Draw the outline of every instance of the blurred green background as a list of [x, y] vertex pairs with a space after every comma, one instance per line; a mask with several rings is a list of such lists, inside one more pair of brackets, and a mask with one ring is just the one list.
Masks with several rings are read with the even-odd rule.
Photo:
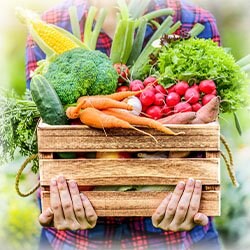
[[[225, 249], [249, 249], [250, 245], [250, 142], [250, 111], [247, 107], [243, 110], [238, 112], [243, 132], [242, 136], [239, 136], [232, 121], [232, 115], [223, 115], [220, 120], [222, 132], [226, 137], [233, 151], [237, 176], [241, 186], [237, 190], [232, 186], [222, 160], [222, 216], [215, 219]], [[17, 249], [32, 250], [37, 248], [40, 228], [37, 219], [39, 212], [35, 196], [27, 198], [19, 198], [14, 190], [14, 181], [15, 173], [23, 160], [18, 154], [14, 162], [0, 168], [0, 219], [1, 223], [0, 230], [0, 243], [7, 250], [11, 249], [15, 250]], [[32, 9], [36, 11], [41, 12], [61, 1], [59, 0], [45, 0], [41, 1], [23, 0], [9, 0], [5, 2], [1, 1], [0, 16], [0, 49], [1, 53], [0, 62], [1, 73], [0, 78], [0, 87], [14, 89], [21, 94], [25, 91], [25, 72], [24, 65], [25, 43], [27, 32], [26, 28], [18, 22], [15, 16], [15, 7], [20, 6]], [[192, 0], [198, 5], [211, 11], [217, 19], [217, 23], [222, 37], [223, 46], [232, 48], [232, 52], [237, 60], [250, 52], [250, 34], [249, 30], [250, 20], [250, 0], [222, 0], [218, 1], [204, 0]], [[23, 178], [23, 189], [26, 189], [34, 184], [37, 179], [31, 172], [27, 170]]]

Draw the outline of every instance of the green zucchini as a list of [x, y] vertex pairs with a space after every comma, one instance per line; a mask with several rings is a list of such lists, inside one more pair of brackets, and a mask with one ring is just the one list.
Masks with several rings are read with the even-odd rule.
[[44, 76], [40, 75], [34, 75], [31, 81], [30, 86], [31, 94], [34, 101], [35, 102], [41, 117], [44, 123], [46, 123], [50, 125], [63, 125], [68, 124], [68, 121], [63, 107], [59, 98], [57, 94], [51, 85]]

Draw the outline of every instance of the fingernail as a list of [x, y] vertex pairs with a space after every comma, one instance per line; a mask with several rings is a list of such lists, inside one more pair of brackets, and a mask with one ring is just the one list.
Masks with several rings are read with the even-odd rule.
[[53, 186], [57, 186], [57, 182], [56, 179], [51, 179], [51, 183]]
[[58, 181], [62, 184], [66, 183], [65, 182], [65, 178], [63, 176], [59, 176], [58, 179]]
[[201, 181], [200, 180], [196, 180], [196, 187], [200, 188], [202, 185], [201, 186]]
[[185, 186], [185, 182], [181, 181], [178, 183], [178, 187], [180, 188], [184, 188]]
[[194, 179], [193, 178], [189, 178], [188, 181], [188, 185], [193, 185], [194, 181]]
[[85, 195], [82, 193], [80, 193], [80, 197], [84, 200], [86, 199]]
[[76, 182], [72, 181], [70, 181], [69, 184], [71, 188], [75, 188], [76, 186]]
[[53, 214], [52, 210], [50, 209], [52, 208], [48, 208], [45, 212], [45, 215], [48, 217], [52, 216]]

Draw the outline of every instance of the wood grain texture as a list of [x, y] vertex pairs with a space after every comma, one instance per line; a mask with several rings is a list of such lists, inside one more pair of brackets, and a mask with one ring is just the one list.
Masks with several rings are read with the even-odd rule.
[[161, 158], [157, 159], [82, 159], [58, 160], [54, 159], [50, 160], [39, 160], [40, 178], [41, 185], [49, 185], [51, 179], [61, 174], [68, 180], [73, 179], [80, 185], [129, 185], [151, 185], [176, 185], [180, 180], [185, 181], [190, 177], [201, 180], [204, 185], [216, 185], [220, 183], [219, 178], [219, 159], [214, 158], [206, 159], [190, 159], [186, 158], [178, 159], [163, 159]]
[[174, 125], [168, 126], [176, 132], [184, 132], [184, 135], [172, 136], [167, 135], [153, 129], [143, 128], [142, 129], [151, 134], [158, 140], [157, 144], [151, 137], [143, 135], [136, 131], [128, 129], [112, 129], [106, 130], [106, 136], [104, 131], [83, 126], [51, 126], [44, 124], [40, 124], [38, 127], [38, 142], [39, 152], [67, 152], [110, 151], [140, 151], [142, 150], [147, 151], [218, 151], [220, 146], [219, 139], [219, 126], [216, 122], [211, 124], [197, 125]]
[[[139, 216], [150, 217], [154, 212], [161, 202], [168, 194], [168, 192], [136, 192], [132, 191], [128, 192], [96, 191], [91, 192], [87, 191], [83, 192], [90, 200], [99, 217], [114, 216]], [[220, 193], [217, 191], [212, 191], [206, 192], [205, 190], [202, 194], [200, 209], [200, 212], [204, 213], [209, 216], [220, 216]], [[50, 202], [50, 198], [49, 192], [45, 191], [41, 193], [42, 201], [42, 208], [43, 210], [49, 207]]]

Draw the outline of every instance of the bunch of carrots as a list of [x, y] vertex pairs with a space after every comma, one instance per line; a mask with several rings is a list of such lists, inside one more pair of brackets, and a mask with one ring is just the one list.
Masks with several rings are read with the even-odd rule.
[[128, 91], [124, 92], [118, 92], [110, 95], [88, 96], [83, 96], [79, 98], [75, 107], [71, 106], [66, 109], [66, 114], [69, 119], [75, 119], [79, 118], [82, 123], [88, 126], [101, 129], [118, 128], [127, 128], [136, 130], [155, 139], [152, 135], [142, 130], [135, 127], [136, 126], [144, 126], [155, 129], [169, 135], [177, 135], [182, 133], [176, 133], [159, 122], [155, 120], [149, 118], [137, 116], [129, 112], [133, 110], [133, 106], [125, 102], [124, 100], [132, 96], [139, 94], [141, 91]]

